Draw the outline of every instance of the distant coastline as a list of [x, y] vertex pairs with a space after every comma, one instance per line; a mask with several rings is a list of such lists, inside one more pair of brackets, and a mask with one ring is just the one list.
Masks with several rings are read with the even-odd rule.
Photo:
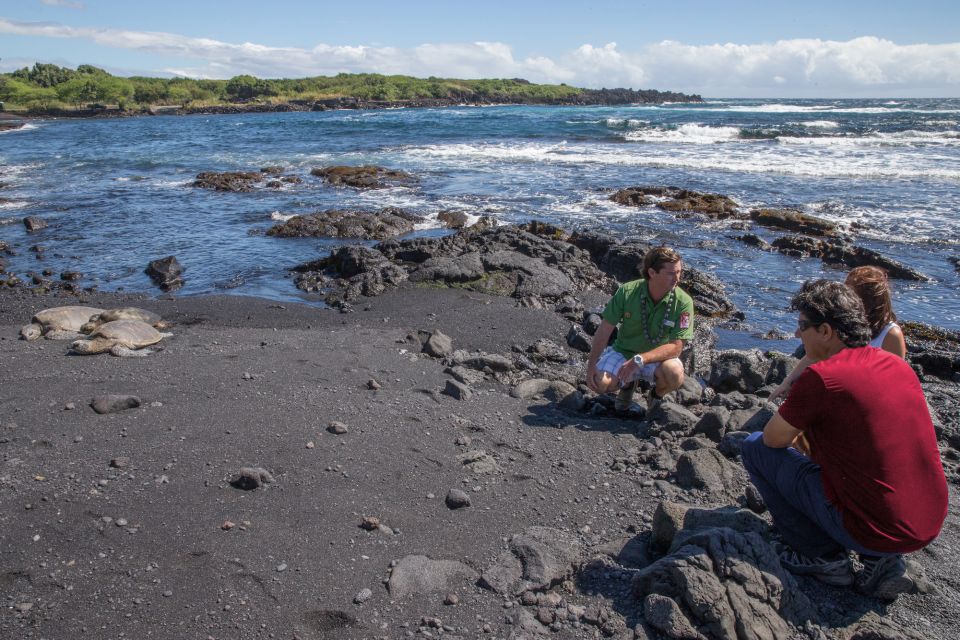
[[411, 108], [508, 105], [596, 106], [703, 102], [702, 96], [670, 91], [624, 89], [586, 89], [564, 85], [535, 84], [521, 78], [472, 80], [364, 74], [343, 74], [297, 79], [262, 79], [251, 76], [237, 76], [228, 80], [197, 80], [178, 78], [117, 77], [90, 65], [82, 65], [75, 70], [47, 64], [37, 64], [8, 74], [0, 74], [0, 112], [23, 117], [117, 117], [141, 115], [170, 115]]

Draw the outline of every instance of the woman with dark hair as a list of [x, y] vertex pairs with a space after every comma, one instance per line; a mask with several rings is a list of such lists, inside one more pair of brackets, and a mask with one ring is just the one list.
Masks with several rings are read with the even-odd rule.
[[[873, 266], [863, 266], [852, 269], [846, 279], [845, 284], [857, 294], [863, 304], [872, 335], [868, 346], [881, 348], [903, 359], [906, 355], [906, 346], [902, 330], [896, 322], [896, 316], [893, 310], [887, 274], [883, 269]], [[771, 401], [785, 394], [793, 383], [811, 362], [805, 355], [798, 364], [774, 390], [769, 397]]]
[[881, 348], [902, 358], [906, 356], [906, 346], [902, 330], [896, 322], [896, 316], [893, 310], [887, 274], [883, 269], [873, 266], [863, 266], [852, 269], [846, 279], [845, 284], [854, 290], [863, 302], [872, 333], [872, 338], [869, 345], [874, 347]]

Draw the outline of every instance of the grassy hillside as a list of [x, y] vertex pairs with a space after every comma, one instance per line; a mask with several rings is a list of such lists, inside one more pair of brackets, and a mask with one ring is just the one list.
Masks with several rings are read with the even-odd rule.
[[61, 109], [84, 109], [104, 105], [135, 111], [157, 106], [174, 105], [193, 108], [237, 104], [274, 104], [331, 100], [345, 98], [367, 101], [398, 102], [424, 100], [476, 103], [575, 103], [656, 102], [700, 97], [654, 91], [610, 90], [595, 91], [562, 85], [534, 84], [522, 79], [493, 79], [465, 80], [430, 77], [423, 79], [406, 76], [387, 76], [376, 74], [343, 74], [296, 79], [262, 79], [243, 74], [227, 80], [196, 80], [183, 78], [117, 77], [91, 65], [81, 65], [75, 70], [54, 65], [37, 63], [32, 67], [0, 75], [0, 98], [6, 109], [38, 112]]

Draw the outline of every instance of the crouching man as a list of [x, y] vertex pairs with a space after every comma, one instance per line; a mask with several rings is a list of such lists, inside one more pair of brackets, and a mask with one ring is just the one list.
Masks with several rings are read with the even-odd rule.
[[[902, 555], [925, 547], [938, 536], [949, 508], [947, 488], [930, 414], [918, 378], [903, 358], [867, 345], [871, 336], [862, 303], [854, 292], [841, 283], [819, 280], [805, 283], [791, 304], [799, 314], [796, 332], [813, 362], [796, 380], [785, 401], [761, 433], [754, 433], [743, 442], [741, 459], [762, 496], [787, 547], [779, 559], [788, 570], [840, 586], [855, 584], [862, 593], [890, 601], [916, 587]], [[848, 551], [857, 552], [864, 569], [854, 576]], [[810, 458], [790, 446], [799, 440], [809, 444]]]
[[[662, 246], [651, 249], [644, 257], [641, 271], [643, 278], [625, 283], [619, 288], [602, 313], [603, 320], [594, 337], [587, 367], [587, 385], [596, 393], [618, 392], [616, 408], [622, 411], [629, 407], [638, 380], [644, 380], [652, 385], [650, 401], [654, 401], [681, 386], [684, 380], [683, 366], [679, 358], [685, 342], [693, 337], [693, 303], [691, 297], [678, 286], [682, 273], [681, 256], [672, 249]], [[613, 345], [607, 346], [615, 326], [619, 327]]]

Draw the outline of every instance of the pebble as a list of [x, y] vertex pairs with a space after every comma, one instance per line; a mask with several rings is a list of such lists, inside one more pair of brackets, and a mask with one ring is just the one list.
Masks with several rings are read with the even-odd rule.
[[173, 591], [171, 590], [167, 590], [162, 593], [163, 597], [172, 597], [173, 593]]
[[116, 526], [120, 527], [124, 527], [128, 525], [128, 521], [124, 518], [118, 518], [115, 522]]
[[368, 588], [364, 588], [356, 594], [353, 600], [355, 604], [361, 604], [369, 600], [372, 596], [372, 590]]
[[287, 568], [287, 564], [283, 563], [276, 567], [276, 571], [279, 572], [284, 572]]
[[312, 441], [308, 441], [306, 444], [306, 448], [309, 449], [314, 449], [315, 447], [315, 443]]
[[124, 469], [130, 466], [130, 458], [121, 456], [122, 457], [112, 458], [108, 466], [119, 469]]
[[469, 495], [464, 491], [457, 489], [451, 489], [448, 493], [445, 500], [447, 506], [451, 509], [457, 509], [471, 506], [471, 500]]
[[228, 531], [232, 529], [236, 526], [235, 523], [229, 520], [225, 520], [221, 526], [222, 531], [223, 530]]
[[379, 382], [374, 379], [370, 379], [367, 383], [367, 388], [370, 390], [377, 390], [381, 388], [381, 386]]
[[64, 409], [70, 411], [75, 410], [77, 405], [73, 402], [69, 402], [65, 405]]
[[327, 431], [334, 434], [340, 435], [348, 433], [348, 429], [347, 425], [341, 422], [337, 421], [333, 421], [328, 424]]
[[459, 597], [455, 594], [448, 594], [444, 600], [444, 604], [449, 606], [453, 606], [458, 605], [460, 601]]
[[251, 373], [247, 372], [243, 372], [242, 376], [242, 379], [247, 380], [251, 380], [253, 379], [253, 375]]
[[376, 517], [368, 516], [363, 518], [359, 526], [363, 529], [368, 531], [372, 531], [379, 528], [381, 525], [380, 520]]

